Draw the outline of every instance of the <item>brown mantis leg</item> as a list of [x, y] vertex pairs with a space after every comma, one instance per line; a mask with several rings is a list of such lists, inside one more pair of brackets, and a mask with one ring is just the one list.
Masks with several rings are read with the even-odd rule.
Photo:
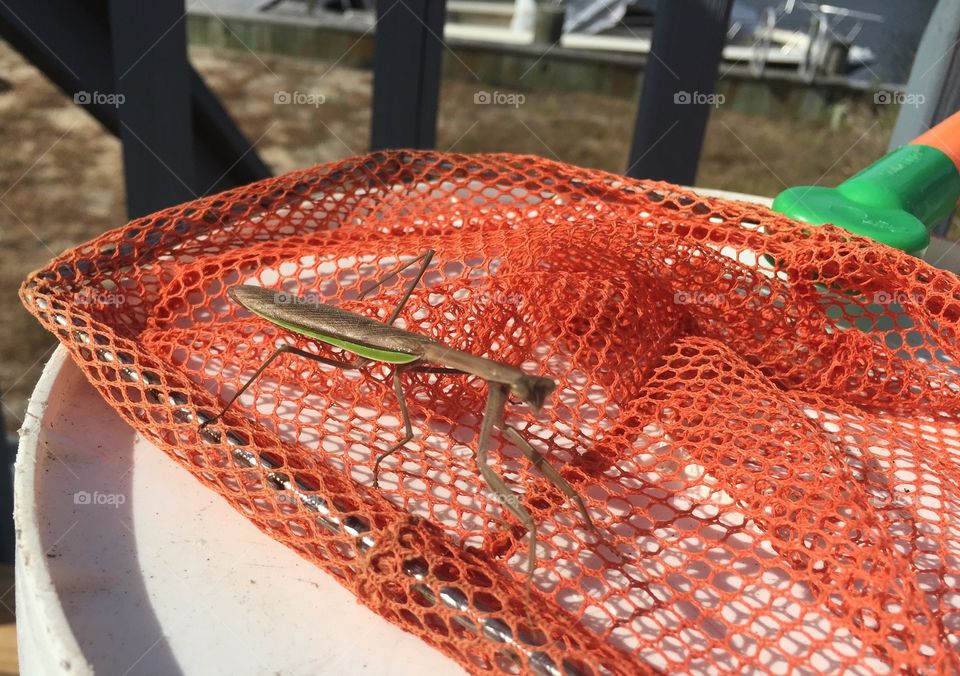
[[565, 494], [575, 506], [586, 524], [599, 537], [599, 532], [594, 524], [581, 496], [546, 458], [534, 448], [530, 444], [520, 433], [517, 429], [505, 423], [502, 409], [493, 424], [507, 439], [514, 443], [528, 460], [543, 473], [545, 477]]
[[381, 286], [388, 280], [396, 276], [401, 272], [418, 261], [422, 261], [417, 275], [409, 286], [392, 313], [385, 323], [387, 325], [392, 325], [407, 302], [413, 291], [420, 282], [435, 253], [432, 249], [428, 249], [418, 257], [409, 261], [391, 272], [385, 275], [368, 288], [361, 292], [359, 299], [364, 298], [368, 293]]
[[[549, 461], [527, 441], [519, 431], [504, 422], [503, 413], [508, 391], [505, 385], [489, 383], [490, 388], [478, 448], [484, 448], [494, 427], [518, 447], [523, 455], [555, 486], [571, 501], [588, 527], [598, 538], [602, 538], [581, 496]], [[536, 547], [536, 535], [534, 522], [527, 511], [517, 501], [517, 495], [487, 466], [488, 471], [480, 470], [482, 476], [493, 491], [499, 496], [503, 505], [526, 526], [532, 537], [529, 571], [532, 576]], [[394, 387], [408, 434], [404, 439], [378, 458], [374, 471], [374, 478], [381, 459], [397, 451], [412, 438], [410, 422], [403, 396], [397, 385], [398, 379], [395, 373]], [[435, 373], [455, 375], [467, 375], [462, 371], [445, 367], [413, 366], [408, 369], [420, 373]], [[481, 462], [478, 449], [477, 463]], [[483, 451], [484, 463], [487, 451]]]
[[582, 497], [550, 463], [543, 455], [534, 449], [519, 431], [504, 422], [501, 410], [501, 415], [494, 425], [511, 441], [515, 444], [534, 466], [538, 468], [551, 483], [561, 490], [576, 507], [584, 522], [600, 543], [606, 544], [616, 556], [621, 557], [596, 526], [590, 516]]
[[341, 369], [352, 369], [357, 367], [352, 364], [333, 360], [287, 345], [283, 345], [275, 350], [263, 363], [235, 394], [215, 417], [200, 424], [201, 429], [219, 420], [241, 395], [256, 381], [275, 358], [287, 352]]
[[465, 374], [465, 372], [456, 369], [441, 367], [430, 367], [414, 365], [415, 366], [397, 367], [393, 372], [393, 385], [395, 396], [399, 405], [405, 430], [404, 437], [386, 451], [376, 456], [374, 467], [374, 479], [373, 484], [374, 488], [378, 488], [378, 480], [379, 468], [382, 461], [399, 450], [413, 438], [412, 426], [400, 379], [401, 372], [406, 371], [425, 373], [450, 374]]
[[456, 375], [469, 375], [468, 373], [462, 370], [453, 368], [445, 367], [414, 366], [407, 369], [413, 372], [426, 373]]
[[502, 414], [507, 398], [508, 389], [505, 385], [490, 383], [488, 396], [481, 425], [477, 447], [476, 460], [479, 471], [490, 488], [499, 496], [501, 504], [517, 518], [527, 528], [530, 538], [527, 575], [529, 585], [535, 571], [537, 538], [536, 533], [536, 524], [530, 514], [520, 503], [518, 497], [503, 480], [487, 463], [487, 455], [486, 446], [495, 422]]
[[[528, 460], [543, 473], [546, 478], [566, 495], [575, 506], [586, 524], [593, 532], [599, 536], [598, 531], [592, 520], [581, 496], [546, 458], [532, 447], [522, 436], [519, 431], [504, 422], [503, 409], [501, 408], [493, 422], [493, 426], [517, 446]], [[455, 369], [440, 367], [418, 367], [411, 369], [420, 372], [450, 374], [466, 374], [462, 371]]]
[[378, 489], [378, 480], [379, 468], [382, 461], [400, 449], [413, 438], [412, 426], [400, 379], [401, 368], [399, 367], [393, 371], [393, 389], [402, 415], [405, 433], [401, 440], [396, 443], [386, 451], [377, 455], [375, 461], [373, 471], [373, 487]]
[[592, 520], [581, 496], [543, 455], [534, 449], [522, 436], [519, 431], [503, 422], [502, 417], [497, 426], [504, 435], [517, 446], [530, 462], [542, 472], [547, 479], [563, 492], [576, 507], [585, 523], [595, 535], [600, 536], [598, 531]]

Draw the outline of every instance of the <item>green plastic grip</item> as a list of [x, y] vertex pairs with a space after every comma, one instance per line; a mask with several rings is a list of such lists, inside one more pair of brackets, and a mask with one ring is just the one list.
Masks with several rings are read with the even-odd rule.
[[960, 173], [951, 157], [938, 148], [916, 143], [900, 147], [869, 166], [835, 188], [804, 186], [791, 188], [781, 193], [773, 202], [774, 210], [801, 221], [813, 224], [830, 223], [915, 255], [922, 255], [929, 243], [929, 229], [949, 214], [960, 197]]

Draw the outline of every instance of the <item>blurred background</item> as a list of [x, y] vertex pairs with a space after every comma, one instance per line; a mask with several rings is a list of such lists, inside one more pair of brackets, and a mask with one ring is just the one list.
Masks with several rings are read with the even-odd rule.
[[[196, 0], [142, 3], [108, 0], [9, 1], [0, 5], [0, 376], [0, 391], [9, 462], [28, 397], [56, 341], [21, 308], [16, 291], [26, 275], [60, 253], [150, 211], [258, 178], [387, 147], [418, 146], [459, 153], [495, 152], [528, 153], [617, 173], [771, 197], [787, 187], [805, 184], [835, 185], [956, 109], [956, 28], [930, 22], [935, 10], [949, 14], [944, 0], [834, 0], [829, 4], [784, 0], [447, 0]], [[15, 657], [6, 653], [0, 635], [0, 673], [16, 672]], [[12, 590], [0, 598], [12, 618]], [[925, 57], [917, 58], [921, 40], [930, 40]], [[954, 237], [950, 222], [939, 233]]]

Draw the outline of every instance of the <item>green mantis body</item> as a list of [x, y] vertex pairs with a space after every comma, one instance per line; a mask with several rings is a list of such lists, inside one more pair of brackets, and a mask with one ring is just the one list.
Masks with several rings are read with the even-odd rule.
[[527, 529], [530, 536], [528, 560], [528, 576], [532, 577], [536, 561], [536, 524], [505, 482], [488, 464], [486, 447], [495, 429], [511, 442], [556, 486], [573, 502], [591, 530], [596, 531], [582, 498], [545, 458], [530, 445], [517, 430], [504, 421], [504, 410], [510, 393], [538, 412], [556, 385], [552, 379], [529, 375], [515, 367], [449, 347], [424, 335], [397, 328], [393, 324], [429, 265], [435, 252], [431, 250], [395, 270], [364, 291], [361, 298], [417, 261], [422, 262], [419, 271], [390, 317], [384, 323], [330, 305], [281, 302], [282, 294], [259, 286], [241, 285], [230, 288], [227, 292], [232, 299], [258, 316], [285, 329], [320, 342], [339, 347], [358, 356], [351, 362], [333, 360], [285, 344], [274, 351], [229, 401], [219, 414], [203, 425], [217, 421], [278, 356], [287, 352], [341, 369], [361, 369], [372, 361], [392, 365], [393, 388], [401, 411], [405, 433], [399, 441], [376, 457], [374, 468], [374, 487], [382, 461], [400, 449], [414, 437], [400, 375], [410, 372], [475, 376], [487, 381], [488, 393], [477, 445], [476, 460], [481, 475], [503, 504]]

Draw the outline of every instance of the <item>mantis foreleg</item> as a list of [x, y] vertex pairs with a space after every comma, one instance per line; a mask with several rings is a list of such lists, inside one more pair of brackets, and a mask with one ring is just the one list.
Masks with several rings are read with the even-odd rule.
[[595, 534], [599, 535], [597, 529], [592, 520], [581, 496], [545, 457], [530, 445], [515, 428], [501, 422], [498, 426], [502, 433], [519, 448], [529, 461], [543, 473], [545, 477], [565, 494], [576, 507], [586, 524]]
[[536, 524], [530, 514], [520, 503], [518, 497], [503, 480], [487, 463], [488, 457], [486, 447], [496, 420], [501, 416], [507, 397], [507, 387], [490, 382], [488, 396], [478, 440], [476, 459], [479, 471], [488, 485], [500, 499], [501, 504], [516, 517], [527, 528], [530, 538], [528, 557], [528, 581], [533, 577], [536, 561]]

